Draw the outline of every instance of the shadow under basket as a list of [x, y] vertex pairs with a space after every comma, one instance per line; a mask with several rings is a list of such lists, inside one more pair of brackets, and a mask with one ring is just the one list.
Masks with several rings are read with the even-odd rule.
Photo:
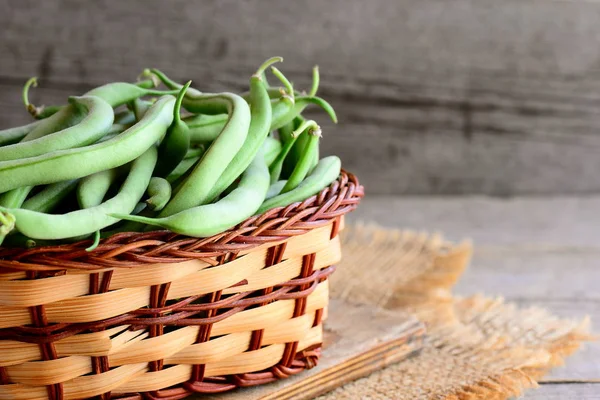
[[343, 216], [356, 208], [365, 191], [354, 175], [343, 171], [338, 180], [315, 196], [304, 201], [251, 218], [229, 231], [204, 239], [192, 238], [165, 231], [117, 234], [105, 240], [91, 253], [84, 251], [89, 242], [29, 249], [0, 248], [0, 399], [181, 399], [195, 393], [215, 393], [267, 383], [293, 375], [317, 365], [322, 341], [322, 323], [327, 318], [328, 278], [341, 258], [339, 232], [343, 227]]

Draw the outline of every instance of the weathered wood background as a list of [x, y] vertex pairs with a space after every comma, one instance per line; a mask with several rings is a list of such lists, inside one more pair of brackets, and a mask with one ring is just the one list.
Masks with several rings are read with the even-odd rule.
[[264, 58], [280, 54], [287, 60], [281, 67], [301, 87], [308, 86], [312, 64], [319, 63], [322, 73], [322, 94], [338, 109], [340, 125], [328, 124], [323, 114], [314, 113], [325, 125], [324, 152], [341, 154], [346, 167], [360, 174], [371, 194], [454, 194], [477, 193], [505, 196], [523, 194], [597, 193], [600, 189], [600, 37], [600, 3], [589, 1], [522, 0], [395, 0], [195, 1], [185, 0], [157, 1], [0, 0], [0, 127], [13, 126], [29, 119], [20, 102], [20, 89], [28, 76], [39, 75], [42, 86], [33, 93], [33, 100], [49, 104], [111, 80], [133, 80], [144, 67], [157, 66], [178, 79], [193, 79], [197, 86], [206, 90], [244, 90], [248, 76]]

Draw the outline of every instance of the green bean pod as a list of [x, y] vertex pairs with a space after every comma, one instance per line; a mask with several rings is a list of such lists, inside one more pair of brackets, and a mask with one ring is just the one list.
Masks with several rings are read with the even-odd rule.
[[223, 172], [207, 197], [209, 202], [213, 201], [237, 179], [249, 165], [256, 156], [264, 142], [270, 131], [271, 119], [271, 102], [264, 84], [261, 77], [262, 73], [266, 68], [274, 63], [282, 61], [282, 57], [274, 57], [264, 62], [253, 75], [250, 80], [251, 96], [250, 102], [251, 120], [246, 138], [241, 148]]
[[125, 110], [115, 113], [114, 118], [114, 124], [118, 124], [125, 125], [132, 124], [138, 121], [134, 112], [129, 110]]
[[210, 192], [213, 187], [223, 172], [238, 152], [247, 137], [250, 123], [250, 110], [248, 105], [240, 96], [229, 93], [202, 95], [193, 99], [196, 110], [202, 110], [205, 104], [211, 108], [215, 102], [228, 109], [229, 119], [222, 132], [209, 147], [189, 175], [175, 190], [175, 194], [159, 216], [162, 217], [174, 214], [188, 208], [203, 204], [209, 200]]
[[180, 182], [182, 178], [191, 171], [193, 166], [199, 161], [201, 156], [186, 158], [180, 162], [180, 164], [168, 175], [166, 179], [173, 186], [171, 187], [176, 187]]
[[5, 238], [14, 228], [16, 222], [15, 217], [11, 214], [5, 211], [0, 210], [0, 244], [1, 246]]
[[0, 207], [0, 212], [12, 214], [16, 219], [15, 225], [18, 231], [31, 238], [49, 240], [62, 239], [91, 234], [119, 221], [108, 214], [132, 212], [144, 194], [150, 180], [157, 158], [157, 149], [151, 145], [141, 156], [133, 161], [128, 175], [117, 195], [95, 207], [74, 211], [62, 215], [41, 213], [22, 209], [8, 209]]
[[0, 161], [5, 161], [33, 157], [59, 150], [85, 146], [94, 143], [104, 136], [110, 129], [113, 123], [113, 111], [109, 104], [97, 97], [72, 97], [68, 100], [74, 107], [85, 109], [87, 115], [76, 125], [60, 131], [46, 135], [38, 139], [19, 143], [7, 146], [0, 147]]
[[[45, 119], [50, 117], [65, 107], [63, 106], [43, 106], [37, 107], [30, 103], [28, 97], [29, 90], [31, 86], [36, 87], [37, 85], [37, 77], [31, 77], [26, 83], [23, 88], [22, 97], [26, 108], [33, 117], [37, 119]], [[136, 82], [135, 84], [126, 84], [142, 89], [150, 90], [159, 84], [153, 79], [149, 79]], [[108, 84], [92, 90], [93, 91], [98, 89], [97, 97], [102, 97], [103, 94], [108, 92], [109, 97], [114, 95], [114, 93], [117, 89], [126, 90], [128, 87], [118, 83], [119, 88], [115, 88], [115, 90], [107, 89], [106, 87], [113, 84]], [[164, 92], [160, 92], [160, 94], [168, 94]], [[120, 104], [124, 104], [128, 101], [126, 101]], [[135, 93], [139, 93], [139, 91], [135, 91]], [[89, 95], [90, 91], [86, 94]]]
[[262, 152], [259, 152], [241, 178], [239, 185], [227, 196], [215, 203], [193, 207], [164, 218], [152, 218], [119, 214], [113, 214], [114, 217], [143, 223], [164, 228], [180, 234], [196, 237], [208, 237], [231, 228], [253, 215], [265, 198], [269, 185], [269, 175]]
[[283, 188], [287, 182], [287, 180], [281, 180], [271, 184], [267, 193], [265, 200], [267, 200], [272, 198], [280, 194]]
[[321, 130], [317, 125], [316, 129], [309, 128], [304, 131], [304, 133], [308, 139], [304, 148], [304, 153], [303, 153], [288, 179], [286, 184], [281, 191], [282, 194], [290, 191], [294, 189], [304, 180], [312, 166], [312, 162], [318, 149], [319, 139], [321, 136]]
[[102, 203], [111, 186], [118, 178], [124, 172], [122, 168], [114, 168], [97, 172], [81, 179], [77, 187], [76, 194], [78, 203], [81, 208], [89, 208], [94, 207]]
[[224, 126], [228, 119], [228, 114], [209, 115], [203, 114], [198, 114], [187, 117], [183, 119], [189, 129], [190, 135], [190, 141], [193, 143], [205, 143], [214, 141], [222, 131]]
[[32, 186], [26, 186], [20, 188], [14, 189], [10, 191], [0, 194], [0, 206], [8, 208], [20, 208], [33, 188]]
[[295, 98], [295, 103], [292, 109], [286, 112], [283, 108], [280, 110], [273, 110], [273, 121], [271, 126], [271, 130], [277, 130], [294, 120], [294, 118], [301, 114], [305, 108], [312, 104], [321, 107], [329, 116], [334, 123], [337, 123], [337, 117], [335, 111], [331, 105], [322, 98], [314, 96], [300, 96]]
[[331, 156], [321, 159], [317, 165], [305, 180], [300, 183], [296, 188], [286, 193], [280, 194], [264, 202], [259, 209], [256, 214], [261, 214], [273, 208], [284, 207], [296, 202], [301, 202], [310, 197], [318, 193], [338, 178], [341, 170], [341, 162], [339, 158], [335, 156]]
[[172, 96], [164, 96], [151, 108], [141, 121], [113, 139], [85, 147], [58, 151], [35, 157], [19, 160], [4, 161], [0, 162], [0, 193], [19, 187], [53, 183], [60, 181], [80, 178], [104, 170], [116, 167], [127, 163], [138, 157], [163, 137], [173, 118], [172, 112], [175, 100]]
[[280, 141], [275, 138], [268, 136], [265, 141], [263, 145], [265, 154], [265, 161], [268, 166], [274, 162], [278, 155], [282, 150], [282, 146]]
[[44, 213], [48, 213], [52, 211], [70, 194], [75, 190], [78, 184], [78, 180], [71, 180], [67, 181], [62, 181], [48, 185], [42, 190], [24, 202], [21, 208], [28, 210]]
[[40, 121], [39, 124], [24, 137], [20, 142], [25, 142], [35, 140], [52, 133], [58, 132], [76, 125], [84, 119], [87, 113], [86, 108], [77, 106], [76, 104], [68, 104], [50, 116]]
[[29, 124], [17, 127], [6, 129], [0, 131], [0, 146], [4, 146], [9, 145], [16, 143], [20, 141], [35, 128], [40, 124], [40, 121], [36, 121]]
[[170, 183], [166, 179], [158, 177], [153, 177], [150, 181], [147, 189], [147, 193], [149, 197], [146, 202], [151, 210], [155, 211], [159, 211], [163, 209], [171, 198], [172, 191]]
[[134, 115], [134, 121], [139, 121], [148, 110], [152, 106], [153, 102], [141, 99], [142, 98], [136, 98], [130, 103], [129, 103], [128, 107]]
[[184, 158], [185, 159], [193, 158], [197, 158], [201, 156], [205, 152], [205, 148], [202, 146], [198, 146], [200, 147], [195, 147], [188, 149]]
[[159, 147], [159, 159], [154, 174], [160, 177], [165, 177], [169, 175], [185, 157], [190, 145], [190, 135], [188, 126], [182, 121], [180, 115], [181, 103], [185, 94], [191, 83], [189, 80], [181, 89], [177, 96], [173, 112], [173, 121]]
[[113, 82], [88, 91], [84, 96], [96, 96], [101, 98], [111, 105], [112, 109], [121, 105], [126, 104], [140, 97], [147, 96], [152, 96], [175, 95], [179, 92], [179, 89], [166, 91], [154, 89], [150, 89], [134, 84], [123, 82]]

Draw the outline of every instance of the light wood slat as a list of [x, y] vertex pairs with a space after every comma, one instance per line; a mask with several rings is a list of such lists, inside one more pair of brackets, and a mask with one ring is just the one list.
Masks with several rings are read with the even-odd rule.
[[[173, 282], [169, 294], [173, 298], [205, 293], [228, 287], [247, 277], [240, 277], [245, 271], [234, 266], [241, 264], [250, 264], [254, 267], [263, 266], [266, 253], [271, 244], [264, 246], [223, 266], [212, 268], [205, 272], [200, 272], [211, 265], [201, 260], [192, 260], [180, 263], [156, 264], [133, 269], [114, 268], [109, 290], [145, 287]], [[0, 280], [0, 306], [17, 307], [27, 307], [52, 303], [89, 294], [89, 278], [87, 274], [68, 274], [66, 275], [34, 280]], [[291, 238], [286, 246], [285, 259], [300, 259], [308, 251], [319, 253], [325, 250], [340, 251], [331, 246], [339, 246], [339, 239], [328, 240], [332, 227], [329, 225], [303, 235]], [[226, 274], [227, 279], [219, 277], [222, 270], [236, 270], [237, 275]], [[248, 289], [244, 285], [237, 288], [229, 289], [229, 293], [236, 293]], [[291, 279], [296, 275], [283, 274], [280, 281], [272, 281], [277, 283]], [[237, 281], [232, 283], [236, 276], [241, 278]], [[212, 286], [203, 286], [212, 281]]]

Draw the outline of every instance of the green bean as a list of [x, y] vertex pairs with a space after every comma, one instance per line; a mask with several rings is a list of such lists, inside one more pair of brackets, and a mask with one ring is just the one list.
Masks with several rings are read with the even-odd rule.
[[27, 186], [19, 188], [0, 194], [0, 206], [8, 208], [18, 208], [22, 206], [22, 205], [33, 188], [32, 186]]
[[144, 100], [140, 98], [136, 98], [136, 99], [129, 103], [128, 108], [133, 112], [134, 116], [134, 121], [139, 121], [152, 105], [153, 101]]
[[267, 165], [271, 165], [273, 163], [277, 156], [282, 150], [282, 146], [280, 141], [270, 136], [268, 136], [265, 141], [263, 145], [265, 149], [265, 161]]
[[201, 157], [200, 156], [194, 157], [183, 159], [178, 166], [168, 175], [166, 179], [173, 186], [171, 187], [176, 187], [181, 181], [183, 177], [184, 177], [191, 172], [193, 166], [199, 161]]
[[169, 90], [165, 91], [141, 87], [137, 84], [133, 84], [124, 82], [115, 82], [100, 86], [87, 92], [84, 96], [96, 96], [101, 98], [115, 108], [121, 105], [126, 104], [137, 98], [145, 96], [152, 96], [173, 95], [177, 94], [179, 90]]
[[143, 223], [164, 228], [180, 234], [196, 237], [209, 237], [233, 227], [253, 215], [263, 201], [269, 186], [269, 176], [262, 152], [259, 152], [242, 177], [238, 186], [227, 196], [215, 203], [193, 207], [164, 218], [152, 218], [119, 214], [113, 214], [114, 217]]
[[101, 237], [100, 232], [100, 230], [97, 230], [94, 234], [94, 238], [93, 242], [89, 247], [85, 249], [88, 252], [90, 252], [96, 249], [98, 246], [100, 242]]
[[[290, 150], [284, 161], [283, 165], [282, 174], [287, 177], [291, 175], [294, 169], [302, 157], [310, 135], [303, 133], [301, 129], [299, 133]], [[293, 128], [296, 132], [303, 124], [306, 124], [306, 120], [301, 116], [297, 116], [292, 123]], [[310, 167], [313, 168], [319, 160], [318, 153], [319, 153], [317, 145], [313, 152], [314, 156]]]
[[[231, 93], [211, 94], [201, 94], [195, 89], [193, 97], [188, 98], [189, 93], [189, 89], [183, 100], [184, 107], [192, 112], [209, 114], [226, 111], [230, 116], [221, 133], [212, 143], [186, 179], [175, 189], [175, 193], [171, 200], [158, 216], [162, 217], [171, 215], [188, 208], [203, 204], [207, 201], [211, 190], [227, 166], [235, 156], [247, 137], [250, 123], [250, 110], [248, 104], [239, 96]], [[171, 85], [181, 88], [182, 86], [171, 81], [167, 81], [167, 86]], [[153, 73], [159, 74], [161, 72], [153, 69]]]
[[117, 124], [126, 125], [135, 123], [137, 121], [136, 116], [132, 111], [128, 110], [124, 110], [119, 112], [115, 113], [114, 118], [114, 124]]
[[[183, 119], [190, 129], [190, 139], [191, 143], [205, 143], [214, 141], [220, 134], [228, 118], [227, 114], [219, 114], [213, 115], [200, 114], [187, 117]], [[282, 96], [280, 93], [278, 97], [271, 102], [273, 116], [270, 130], [273, 130], [273, 123], [276, 122], [273, 118], [277, 118], [281, 119], [291, 111], [294, 105], [294, 99], [287, 95]], [[249, 101], [249, 97], [245, 100]]]
[[153, 175], [161, 177], [167, 177], [184, 158], [190, 146], [190, 135], [188, 126], [182, 121], [180, 115], [181, 103], [185, 94], [191, 83], [189, 80], [181, 89], [177, 97], [173, 112], [173, 121], [159, 147], [159, 160]]
[[273, 208], [285, 207], [293, 203], [303, 201], [313, 195], [318, 193], [338, 178], [341, 170], [341, 162], [339, 158], [335, 156], [329, 156], [320, 160], [318, 164], [308, 177], [294, 189], [286, 193], [274, 197], [264, 202], [259, 209], [256, 214], [261, 214]]
[[119, 134], [128, 129], [133, 125], [131, 124], [121, 124], [113, 123], [111, 127], [103, 138], [102, 138], [98, 141], [103, 141], [108, 137], [106, 136]]
[[0, 246], [3, 243], [4, 239], [14, 228], [16, 222], [15, 217], [11, 214], [7, 212], [0, 210]]
[[199, 157], [203, 154], [205, 150], [204, 146], [198, 146], [200, 147], [195, 147], [191, 148], [187, 151], [185, 156], [184, 159], [194, 158], [198, 158]]
[[55, 183], [48, 185], [42, 190], [24, 202], [21, 208], [44, 213], [48, 213], [54, 210], [69, 194], [75, 190], [78, 184], [78, 180], [69, 180]]
[[124, 164], [138, 157], [163, 137], [173, 118], [172, 112], [175, 99], [171, 96], [165, 96], [160, 99], [148, 112], [141, 121], [119, 135], [109, 140], [82, 148], [62, 150], [35, 157], [19, 160], [4, 161], [0, 162], [0, 193], [23, 186], [46, 184], [83, 177], [107, 169], [113, 168]]
[[282, 194], [290, 191], [294, 189], [304, 180], [312, 166], [312, 161], [314, 160], [314, 156], [318, 148], [319, 140], [321, 136], [321, 128], [312, 121], [306, 121], [306, 123], [301, 125], [302, 133], [308, 137], [303, 153], [288, 179], [286, 184], [281, 191]]
[[262, 72], [272, 64], [284, 60], [280, 57], [274, 57], [264, 62], [253, 75], [250, 80], [251, 94], [250, 104], [251, 120], [246, 138], [241, 148], [234, 158], [221, 175], [207, 197], [209, 202], [213, 201], [237, 179], [249, 165], [259, 151], [270, 131], [271, 119], [271, 103], [264, 83], [261, 78]]
[[157, 158], [157, 151], [155, 146], [150, 146], [141, 156], [133, 161], [128, 175], [119, 192], [112, 198], [98, 206], [70, 212], [62, 215], [48, 214], [21, 209], [7, 209], [0, 207], [0, 211], [12, 214], [16, 219], [16, 227], [19, 232], [33, 239], [61, 239], [91, 234], [119, 221], [108, 214], [121, 213], [131, 213], [144, 194], [150, 180]]
[[40, 121], [39, 124], [24, 137], [20, 142], [25, 142], [35, 140], [52, 133], [54, 133], [74, 126], [81, 122], [85, 117], [87, 113], [87, 109], [83, 107], [78, 107], [74, 104], [70, 104], [63, 107], [52, 115]]
[[93, 143], [97, 141], [109, 131], [113, 122], [113, 111], [109, 104], [97, 97], [72, 97], [68, 100], [73, 107], [85, 109], [86, 115], [81, 122], [74, 126], [42, 137], [38, 139], [19, 143], [3, 147], [0, 147], [0, 161], [5, 161], [33, 157], [59, 150], [85, 146]]
[[295, 103], [292, 109], [286, 112], [283, 109], [279, 110], [273, 110], [273, 122], [271, 126], [271, 130], [276, 130], [293, 121], [294, 118], [302, 113], [307, 106], [313, 104], [322, 108], [330, 117], [334, 123], [337, 123], [337, 117], [334, 110], [328, 102], [319, 97], [311, 96], [300, 96], [295, 98]]
[[112, 184], [124, 173], [123, 168], [118, 167], [97, 172], [81, 179], [77, 187], [76, 194], [78, 203], [81, 208], [89, 208], [94, 207], [102, 203]]
[[284, 164], [284, 162], [287, 158], [288, 154], [296, 141], [299, 135], [294, 135], [294, 126], [293, 121], [281, 127], [278, 132], [280, 139], [284, 143], [280, 152], [276, 156], [269, 168], [271, 177], [271, 183], [275, 183], [280, 178]]
[[22, 96], [23, 102], [27, 110], [34, 118], [39, 119], [43, 119], [51, 116], [60, 110], [60, 107], [56, 106], [52, 106], [48, 107], [43, 106], [37, 107], [29, 102], [28, 93], [31, 86], [37, 87], [38, 83], [37, 81], [37, 77], [31, 77], [25, 84], [22, 91]]
[[228, 114], [211, 115], [199, 114], [187, 117], [183, 119], [189, 129], [190, 135], [190, 141], [193, 143], [205, 143], [214, 141], [222, 131], [224, 126], [228, 119]]
[[0, 131], [0, 146], [10, 145], [16, 143], [20, 141], [30, 132], [39, 125], [40, 121], [36, 121], [26, 125], [13, 128], [6, 129]]
[[151, 210], [155, 211], [159, 211], [163, 209], [171, 198], [172, 191], [170, 183], [166, 179], [158, 177], [153, 177], [150, 181], [149, 185], [147, 189], [147, 193], [149, 197], [146, 202]]
[[292, 83], [287, 79], [283, 73], [275, 67], [273, 65], [271, 68], [273, 74], [281, 81], [284, 86], [284, 88], [288, 95], [294, 97], [294, 91]]
[[315, 65], [313, 68], [312, 73], [313, 71], [312, 78], [312, 84], [311, 88], [309, 92], [309, 96], [313, 97], [317, 94], [320, 83], [320, 80], [319, 67]]
[[267, 200], [276, 196], [280, 194], [283, 188], [287, 182], [287, 180], [281, 180], [271, 184], [267, 193], [265, 200]]
[[[154, 80], [145, 80], [134, 84], [122, 82], [114, 82], [92, 89], [82, 96], [97, 96], [108, 102], [113, 108], [131, 101], [136, 98], [148, 95], [157, 95], [174, 94], [174, 91], [162, 91], [153, 89], [155, 84]], [[29, 112], [36, 118], [43, 119], [51, 116], [65, 108], [64, 106], [36, 107], [28, 102], [28, 91], [31, 85], [37, 86], [37, 78], [33, 77], [27, 82], [23, 90], [23, 100]]]
[[[101, 231], [101, 238], [107, 238], [112, 236], [115, 234], [125, 232], [142, 232], [147, 225], [138, 222], [128, 221], [122, 221], [117, 224], [110, 230]], [[144, 211], [148, 211], [148, 205], [144, 202], [139, 202], [130, 214], [135, 215], [142, 213]]]

